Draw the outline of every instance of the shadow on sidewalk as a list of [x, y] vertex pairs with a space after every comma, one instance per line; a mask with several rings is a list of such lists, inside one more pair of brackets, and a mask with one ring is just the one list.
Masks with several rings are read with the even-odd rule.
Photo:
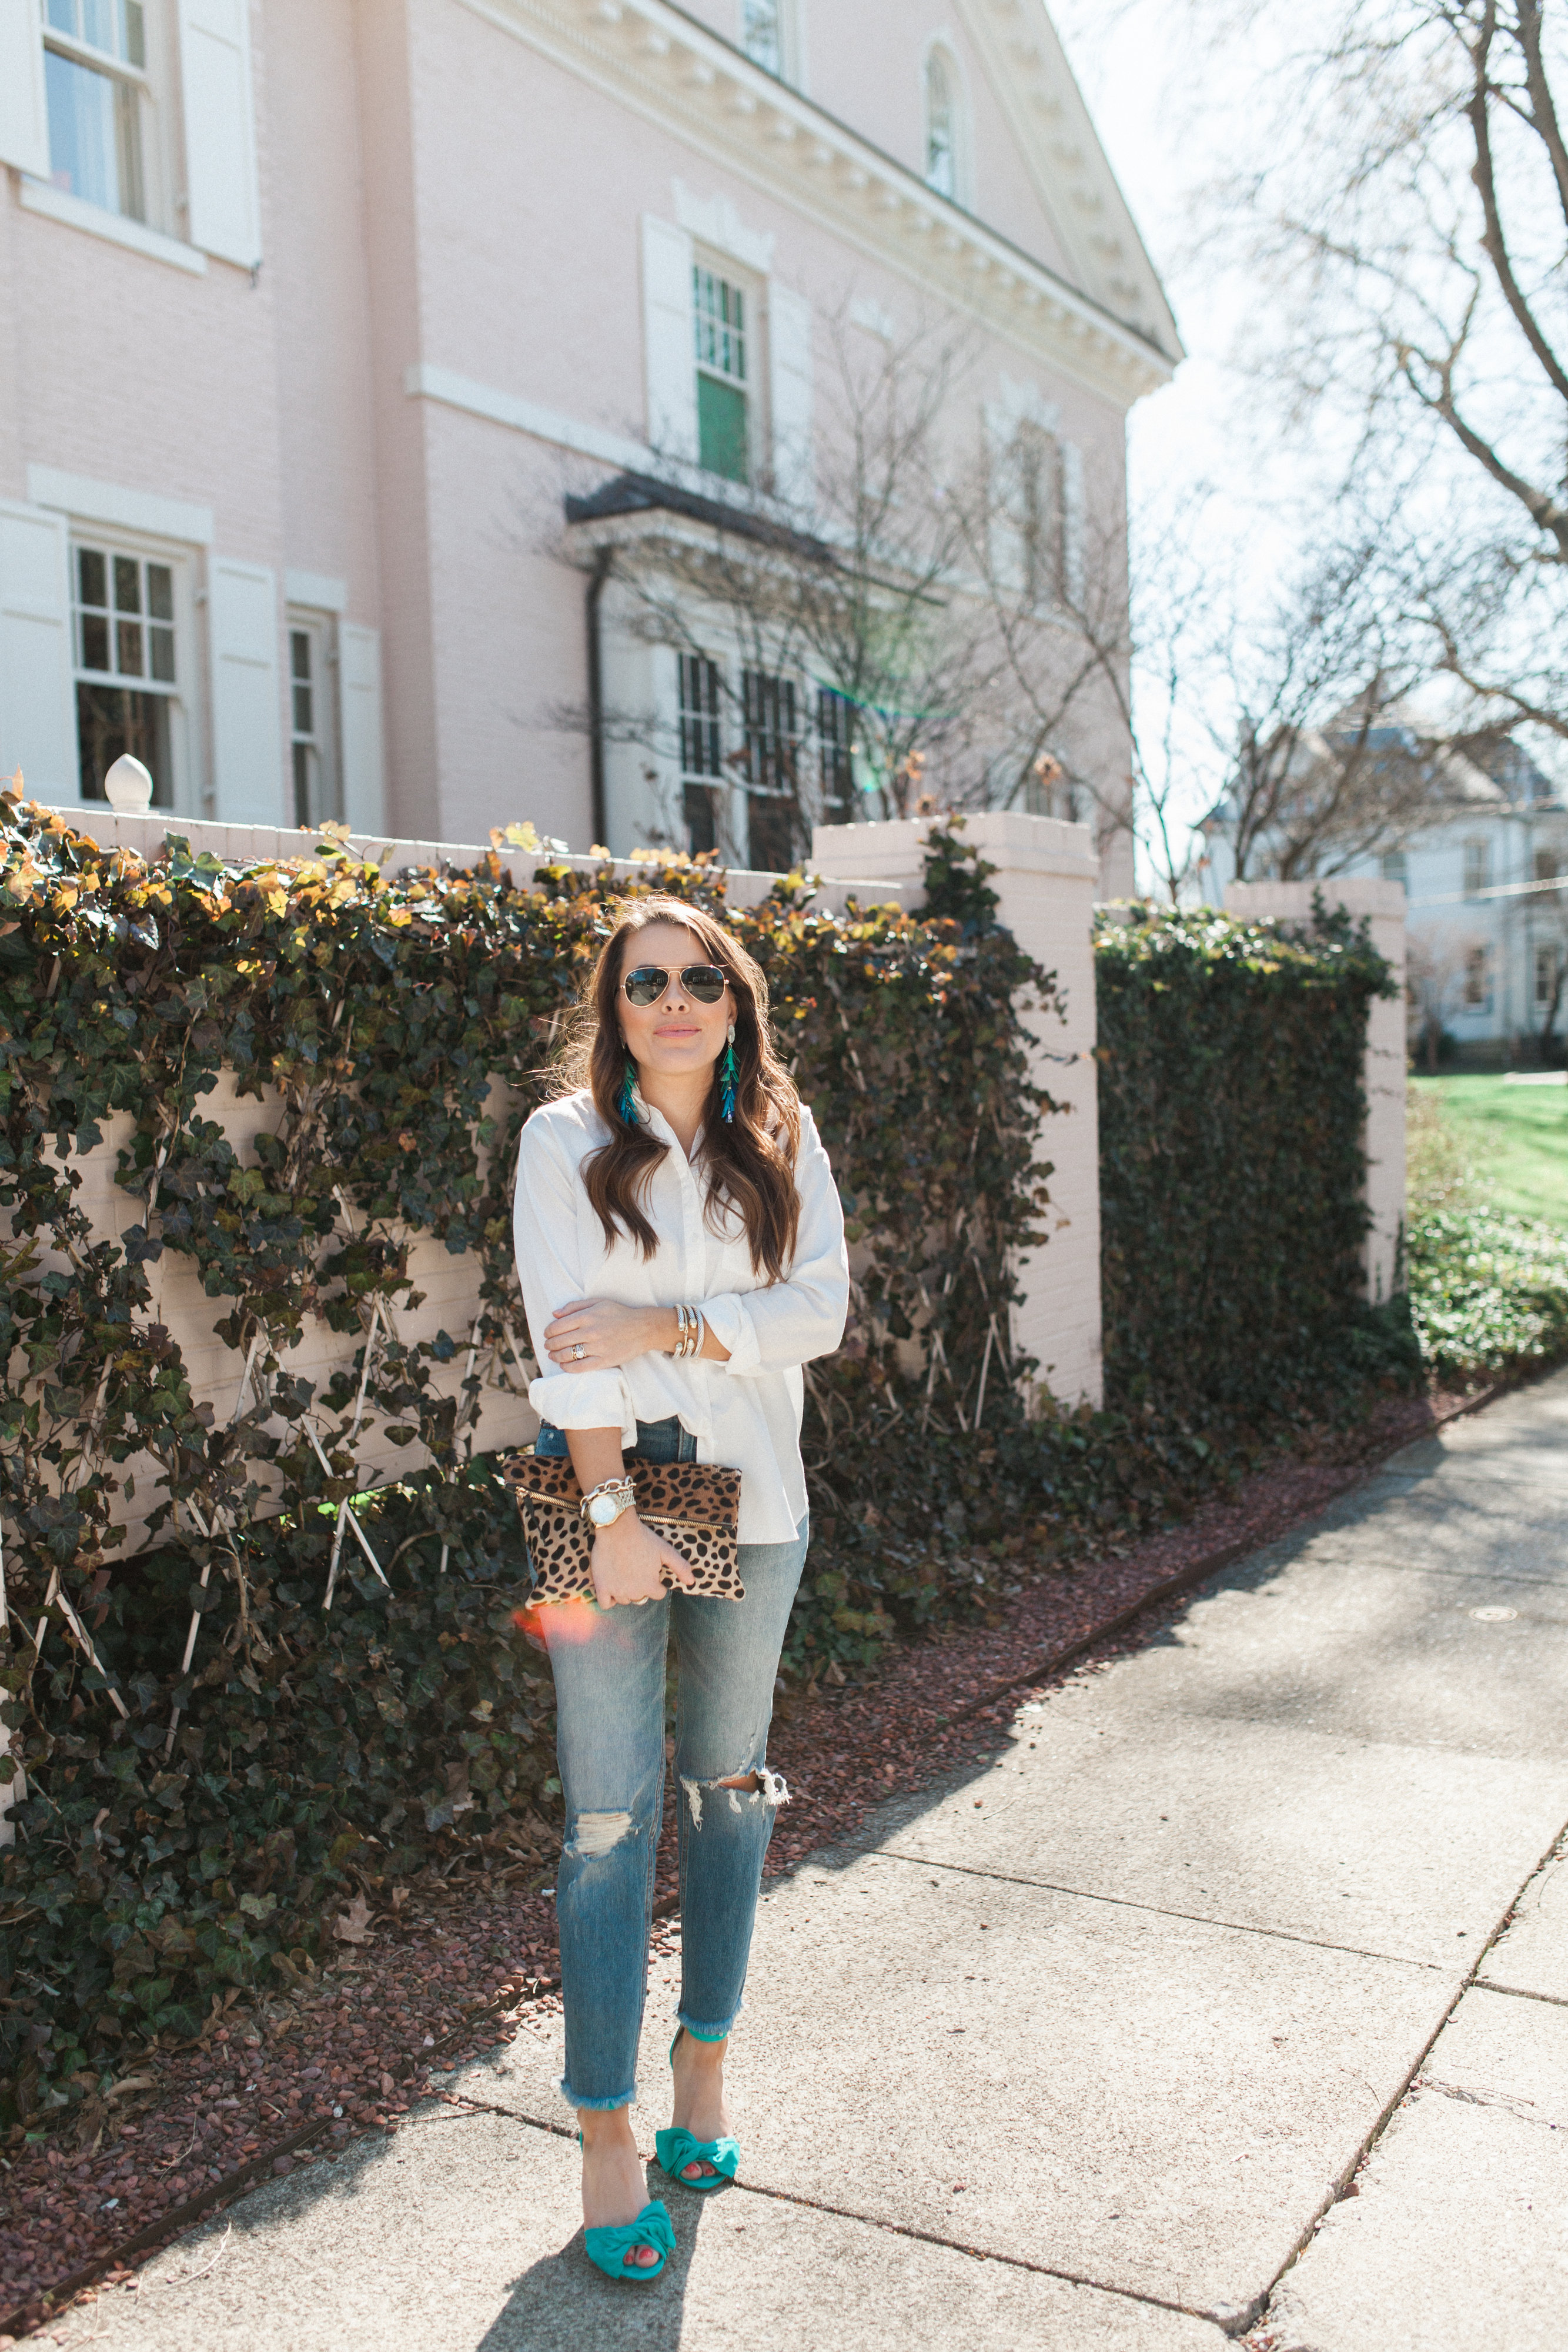
[[475, 2352], [580, 2352], [587, 2346], [635, 2347], [637, 2352], [677, 2352], [683, 2339], [687, 2284], [706, 2197], [664, 2195], [676, 2231], [676, 2247], [658, 2279], [648, 2284], [612, 2283], [588, 2261], [580, 2228], [559, 2252], [540, 2258], [510, 2287], [506, 2306], [476, 2344]]

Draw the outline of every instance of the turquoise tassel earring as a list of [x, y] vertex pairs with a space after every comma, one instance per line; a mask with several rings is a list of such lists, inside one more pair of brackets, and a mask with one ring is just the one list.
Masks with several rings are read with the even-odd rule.
[[721, 1117], [726, 1123], [733, 1123], [734, 1118], [737, 1069], [734, 1049], [735, 1026], [733, 1023], [729, 1024], [726, 1049], [719, 1064], [719, 1076], [721, 1094]]
[[626, 1057], [623, 1081], [617, 1103], [618, 1114], [627, 1126], [634, 1126], [637, 1122], [635, 1090], [637, 1076], [636, 1066], [629, 1053]]

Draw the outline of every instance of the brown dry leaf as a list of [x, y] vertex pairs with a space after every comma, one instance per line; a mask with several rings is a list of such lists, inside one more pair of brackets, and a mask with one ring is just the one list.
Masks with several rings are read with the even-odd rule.
[[340, 1914], [333, 1923], [332, 1933], [336, 1939], [353, 1946], [362, 1946], [372, 1940], [368, 1929], [370, 1915], [369, 1907], [363, 1894], [355, 1895], [346, 1913]]
[[136, 2091], [157, 2087], [157, 2078], [152, 2075], [142, 2074], [127, 2076], [115, 2082], [105, 2096], [111, 2101]]

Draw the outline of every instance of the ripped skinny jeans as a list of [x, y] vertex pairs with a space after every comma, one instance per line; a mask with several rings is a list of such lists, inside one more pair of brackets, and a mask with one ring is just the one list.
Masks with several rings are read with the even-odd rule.
[[[673, 1631], [680, 1676], [674, 1768], [680, 1784], [678, 1845], [683, 1979], [677, 2021], [696, 2039], [719, 2040], [728, 2033], [740, 2010], [764, 1856], [785, 1785], [766, 1768], [767, 1741], [779, 1654], [806, 1555], [808, 1530], [803, 1523], [792, 1543], [741, 1546], [738, 1565], [747, 1597], [739, 1602], [674, 1592], [643, 1606], [568, 1603], [538, 1611], [558, 1694], [557, 1748], [568, 1829], [556, 1883], [566, 2034], [565, 2098], [576, 2108], [615, 2110], [634, 2101], [664, 1775], [666, 1645]], [[632, 1457], [659, 1462], [695, 1459], [695, 1442], [674, 1418], [639, 1426]], [[544, 1423], [537, 1451], [560, 1458], [568, 1454], [564, 1433]], [[721, 1781], [756, 1774], [759, 1788], [725, 1788]]]

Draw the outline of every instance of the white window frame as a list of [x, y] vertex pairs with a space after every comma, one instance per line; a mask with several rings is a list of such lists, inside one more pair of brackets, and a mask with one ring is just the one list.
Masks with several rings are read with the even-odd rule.
[[[73, 732], [77, 759], [77, 797], [84, 807], [99, 808], [105, 803], [83, 797], [79, 784], [81, 750], [78, 688], [100, 685], [153, 694], [167, 703], [169, 714], [170, 800], [157, 805], [173, 815], [194, 817], [201, 814], [201, 796], [196, 779], [194, 756], [202, 716], [202, 665], [199, 648], [195, 551], [187, 545], [73, 516], [68, 531], [71, 636], [70, 689]], [[176, 677], [172, 683], [87, 668], [81, 660], [78, 551], [85, 548], [102, 552], [110, 565], [116, 555], [167, 567], [172, 575]]]
[[[919, 175], [927, 186], [967, 212], [975, 209], [974, 148], [968, 80], [952, 35], [942, 31], [928, 40], [920, 62], [919, 113], [920, 135]], [[932, 90], [934, 66], [939, 68], [946, 79], [949, 110], [950, 186], [944, 187], [934, 173], [932, 162], [933, 119]]]
[[[343, 770], [341, 728], [340, 665], [337, 614], [330, 609], [289, 604], [285, 615], [285, 683], [288, 707], [290, 823], [313, 829], [343, 821]], [[308, 684], [312, 708], [312, 729], [308, 735], [298, 727], [298, 706], [295, 638], [303, 638], [308, 647], [311, 670]], [[305, 812], [300, 809], [298, 751], [301, 747], [315, 754], [316, 778], [313, 791], [308, 786]]]
[[1467, 951], [1462, 985], [1462, 1007], [1466, 1016], [1483, 1017], [1490, 1013], [1492, 1006], [1492, 978], [1493, 958], [1490, 943], [1478, 943]]
[[[803, 30], [798, 0], [737, 0], [737, 44], [752, 61], [791, 87], [804, 89]], [[768, 62], [752, 44], [754, 19], [770, 5], [776, 32], [777, 64]]]
[[[124, 203], [108, 208], [55, 184], [53, 155], [48, 177], [38, 190], [28, 193], [123, 226], [125, 242], [140, 244], [144, 237], [172, 236], [177, 229], [169, 130], [173, 112], [175, 41], [169, 14], [170, 0], [141, 0], [144, 56], [141, 66], [49, 24], [47, 0], [38, 0], [41, 47], [46, 59], [51, 52], [99, 74], [124, 91], [132, 114], [140, 187], [140, 210], [130, 209]], [[47, 201], [28, 205], [30, 209], [52, 209]]]
[[[768, 278], [756, 275], [727, 255], [697, 246], [693, 248], [692, 350], [694, 407], [696, 411], [695, 458], [699, 470], [715, 479], [733, 482], [737, 488], [758, 488], [771, 449], [768, 389]], [[740, 480], [703, 467], [698, 384], [704, 377], [738, 388], [746, 402], [746, 473]], [[699, 293], [704, 277], [740, 295], [744, 306], [737, 335], [741, 346], [742, 373], [737, 377], [704, 357], [706, 311]]]
[[1466, 899], [1478, 898], [1484, 890], [1491, 887], [1491, 842], [1484, 836], [1473, 836], [1465, 840], [1462, 846], [1463, 871], [1462, 876], [1462, 888]]

